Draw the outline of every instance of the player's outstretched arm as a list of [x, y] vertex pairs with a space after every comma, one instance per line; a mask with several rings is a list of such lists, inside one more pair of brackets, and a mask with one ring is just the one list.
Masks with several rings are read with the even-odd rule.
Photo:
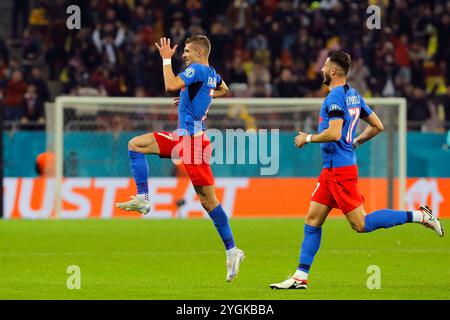
[[184, 82], [180, 77], [174, 75], [172, 68], [171, 61], [172, 56], [175, 54], [178, 45], [174, 45], [172, 49], [170, 46], [170, 38], [164, 37], [160, 39], [160, 46], [157, 42], [155, 45], [158, 49], [162, 59], [163, 59], [163, 72], [165, 88], [166, 91], [176, 91], [186, 86]]
[[368, 123], [368, 125], [365, 129], [359, 136], [354, 139], [353, 144], [354, 148], [358, 147], [359, 145], [368, 141], [377, 135], [384, 130], [384, 127], [381, 121], [378, 117], [375, 112], [372, 112], [368, 117], [362, 118], [364, 121]]
[[225, 82], [224, 83], [223, 79], [219, 87], [217, 87], [214, 91], [213, 98], [217, 98], [222, 97], [227, 95], [229, 91], [229, 89]]

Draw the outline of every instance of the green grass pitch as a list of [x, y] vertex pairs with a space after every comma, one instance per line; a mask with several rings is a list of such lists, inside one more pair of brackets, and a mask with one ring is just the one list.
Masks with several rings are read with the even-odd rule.
[[[232, 219], [231, 223], [237, 243], [247, 254], [239, 275], [232, 283], [225, 282], [225, 255], [223, 246], [211, 221], [204, 219], [186, 220], [108, 220], [0, 221], [0, 299], [185, 299], [249, 299], [253, 300], [280, 299], [450, 299], [450, 237], [439, 238], [435, 233], [419, 225], [411, 224], [366, 234], [356, 234], [344, 219], [330, 219], [325, 223], [321, 247], [311, 271], [309, 290], [280, 291], [270, 290], [268, 284], [286, 279], [296, 268], [299, 249], [303, 235], [303, 219]], [[69, 265], [78, 265], [81, 271], [81, 289], [69, 290], [66, 285]], [[380, 266], [381, 273], [381, 289], [369, 290], [366, 285], [368, 277], [367, 268], [372, 265]], [[450, 222], [443, 220], [444, 227]]]

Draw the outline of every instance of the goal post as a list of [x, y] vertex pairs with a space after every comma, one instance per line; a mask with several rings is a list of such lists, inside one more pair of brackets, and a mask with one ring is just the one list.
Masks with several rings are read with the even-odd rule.
[[[121, 134], [128, 130], [130, 134], [156, 128], [160, 131], [171, 131], [176, 129], [177, 108], [173, 104], [172, 98], [112, 97], [93, 97], [59, 96], [52, 105], [46, 106], [47, 122], [48, 150], [55, 152], [55, 210], [57, 217], [62, 211], [62, 195], [63, 178], [68, 175], [64, 173], [65, 160], [65, 135], [72, 131], [87, 132], [95, 131], [101, 121], [112, 122], [114, 117], [119, 119], [126, 118], [128, 124], [132, 129], [123, 126], [113, 132], [108, 129], [101, 129], [108, 135]], [[319, 112], [323, 98], [221, 98], [214, 100], [208, 113], [207, 127], [224, 130], [229, 126], [233, 127], [278, 129], [284, 132], [294, 134], [299, 130], [316, 130]], [[397, 188], [397, 208], [403, 211], [406, 188], [407, 163], [406, 152], [407, 147], [406, 136], [406, 98], [365, 98], [366, 103], [376, 111], [386, 128], [384, 138], [376, 137], [370, 146], [369, 159], [361, 159], [358, 155], [358, 163], [367, 166], [367, 174], [381, 175], [389, 180], [389, 206], [394, 205], [393, 188]], [[359, 133], [366, 124], [361, 120], [358, 127]], [[80, 145], [86, 142], [77, 137]], [[99, 114], [103, 114], [105, 119], [99, 119]], [[126, 146], [122, 152], [126, 156]], [[382, 154], [385, 160], [380, 161]], [[387, 166], [380, 169], [376, 166]], [[393, 183], [396, 178], [399, 183]], [[239, 121], [240, 125], [232, 122]]]

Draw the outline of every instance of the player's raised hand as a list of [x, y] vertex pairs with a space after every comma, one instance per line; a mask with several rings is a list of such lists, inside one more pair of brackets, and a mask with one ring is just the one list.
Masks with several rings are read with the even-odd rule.
[[175, 53], [178, 46], [179, 45], [174, 45], [172, 49], [170, 46], [170, 38], [169, 38], [164, 37], [160, 39], [160, 43], [158, 46], [158, 43], [155, 43], [156, 48], [157, 47], [162, 58], [163, 59], [171, 59], [172, 57]]
[[297, 148], [301, 148], [307, 143], [306, 138], [308, 134], [303, 132], [299, 131], [299, 134], [295, 137], [294, 142], [294, 143]]
[[175, 97], [174, 99], [173, 97], [173, 102], [176, 107], [178, 107], [180, 99], [180, 97]]

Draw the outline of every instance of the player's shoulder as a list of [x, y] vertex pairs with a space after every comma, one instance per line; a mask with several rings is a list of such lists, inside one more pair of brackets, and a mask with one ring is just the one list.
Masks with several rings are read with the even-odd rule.
[[347, 104], [352, 106], [355, 105], [359, 105], [362, 103], [364, 103], [364, 101], [362, 97], [359, 92], [355, 89], [351, 87], [350, 86], [347, 93], [346, 94], [346, 98], [345, 96], [346, 102]]
[[343, 108], [345, 104], [345, 92], [342, 86], [339, 86], [332, 89], [327, 96], [325, 100], [325, 103], [330, 106], [334, 104], [341, 105]]
[[186, 68], [184, 72], [187, 76], [187, 74], [192, 74], [192, 75], [196, 74], [197, 76], [202, 77], [210, 75], [212, 73], [216, 74], [214, 68], [210, 67], [210, 66], [198, 63], [193, 63]]
[[192, 63], [194, 64], [191, 64], [185, 68], [184, 73], [192, 73], [199, 72], [201, 70], [201, 66], [203, 65], [196, 63]]

